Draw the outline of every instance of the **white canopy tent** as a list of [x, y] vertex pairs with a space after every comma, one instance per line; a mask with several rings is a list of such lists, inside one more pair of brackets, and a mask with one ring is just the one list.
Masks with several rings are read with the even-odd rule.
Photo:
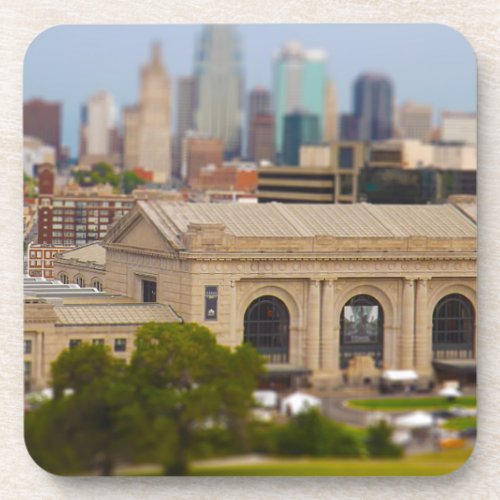
[[418, 380], [418, 375], [415, 371], [411, 370], [385, 370], [382, 374], [382, 379], [388, 382], [412, 382]]
[[253, 392], [253, 397], [258, 406], [265, 408], [278, 408], [278, 393], [273, 390], [258, 390]]
[[394, 419], [394, 424], [397, 428], [416, 429], [420, 429], [432, 427], [434, 422], [433, 416], [430, 413], [421, 411], [417, 411], [398, 417]]
[[305, 412], [312, 408], [321, 408], [321, 401], [320, 399], [302, 392], [296, 392], [281, 400], [281, 413], [284, 415], [296, 415], [300, 413]]

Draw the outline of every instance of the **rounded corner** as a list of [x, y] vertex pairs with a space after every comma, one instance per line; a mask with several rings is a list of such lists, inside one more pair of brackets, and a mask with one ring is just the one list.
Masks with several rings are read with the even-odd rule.
[[[33, 454], [27, 441], [26, 420], [24, 421], [23, 437], [24, 447], [28, 455], [31, 460], [35, 465], [37, 467], [45, 473], [49, 474], [55, 477], [67, 477], [67, 475], [60, 473], [54, 471], [44, 467], [37, 459]], [[26, 419], [26, 414], [24, 418]]]
[[452, 33], [452, 35], [460, 39], [465, 43], [473, 58], [476, 69], [476, 73], [478, 65], [477, 62], [477, 57], [476, 52], [470, 40], [460, 31], [456, 27], [452, 26], [442, 23], [436, 22], [438, 23], [433, 23], [435, 27], [441, 28], [448, 31]]
[[26, 61], [29, 54], [35, 44], [43, 37], [48, 33], [59, 28], [69, 26], [64, 24], [57, 24], [59, 25], [50, 26], [44, 29], [35, 36], [30, 42], [26, 48], [24, 52], [23, 59], [23, 70], [26, 66]]

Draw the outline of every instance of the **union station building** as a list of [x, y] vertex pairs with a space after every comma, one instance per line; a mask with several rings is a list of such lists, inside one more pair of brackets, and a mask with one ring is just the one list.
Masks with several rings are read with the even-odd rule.
[[301, 377], [318, 387], [330, 388], [352, 383], [375, 384], [383, 370], [415, 370], [424, 383], [444, 377], [473, 380], [475, 376], [476, 337], [476, 226], [475, 205], [465, 203], [417, 206], [356, 204], [352, 205], [248, 204], [189, 204], [151, 200], [137, 202], [134, 208], [111, 228], [103, 242], [106, 251], [104, 289], [107, 293], [126, 296], [138, 302], [156, 302], [170, 306], [183, 321], [203, 324], [216, 334], [219, 342], [232, 347], [248, 341], [267, 359], [269, 376], [286, 385]]

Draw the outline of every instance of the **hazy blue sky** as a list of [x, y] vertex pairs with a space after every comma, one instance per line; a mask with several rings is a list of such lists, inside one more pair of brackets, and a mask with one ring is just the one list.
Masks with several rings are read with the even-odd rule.
[[[240, 25], [235, 27], [241, 36], [246, 90], [258, 85], [272, 86], [272, 56], [286, 41], [296, 40], [306, 48], [319, 48], [327, 51], [329, 73], [336, 85], [340, 112], [349, 112], [352, 107], [352, 85], [356, 77], [364, 71], [376, 71], [385, 73], [393, 80], [397, 104], [409, 99], [434, 106], [435, 120], [442, 109], [476, 111], [476, 63], [473, 51], [462, 35], [447, 27], [435, 24], [339, 25]], [[155, 39], [162, 43], [164, 61], [173, 83], [177, 76], [192, 73], [195, 42], [201, 30], [200, 25], [96, 25], [90, 26], [75, 25], [56, 27], [42, 33], [33, 41], [26, 54], [24, 70], [24, 99], [39, 97], [63, 102], [63, 144], [70, 146], [73, 154], [77, 153], [80, 106], [93, 94], [101, 90], [107, 90], [113, 95], [118, 106], [135, 104], [138, 98], [139, 68], [149, 60], [150, 44]]]

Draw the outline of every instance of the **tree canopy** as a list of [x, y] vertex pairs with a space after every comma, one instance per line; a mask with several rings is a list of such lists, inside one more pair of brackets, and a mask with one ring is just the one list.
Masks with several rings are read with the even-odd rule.
[[222, 431], [238, 442], [245, 441], [249, 413], [258, 376], [263, 373], [263, 360], [253, 348], [246, 344], [232, 350], [217, 343], [213, 334], [206, 328], [196, 324], [164, 324], [150, 323], [137, 330], [136, 349], [129, 364], [116, 360], [105, 346], [83, 344], [63, 352], [52, 366], [54, 398], [26, 415], [25, 427], [27, 447], [37, 463], [50, 472], [65, 473], [99, 468], [102, 474], [110, 475], [117, 461], [138, 458], [162, 464], [166, 474], [182, 475], [187, 473], [189, 460], [213, 429]]

